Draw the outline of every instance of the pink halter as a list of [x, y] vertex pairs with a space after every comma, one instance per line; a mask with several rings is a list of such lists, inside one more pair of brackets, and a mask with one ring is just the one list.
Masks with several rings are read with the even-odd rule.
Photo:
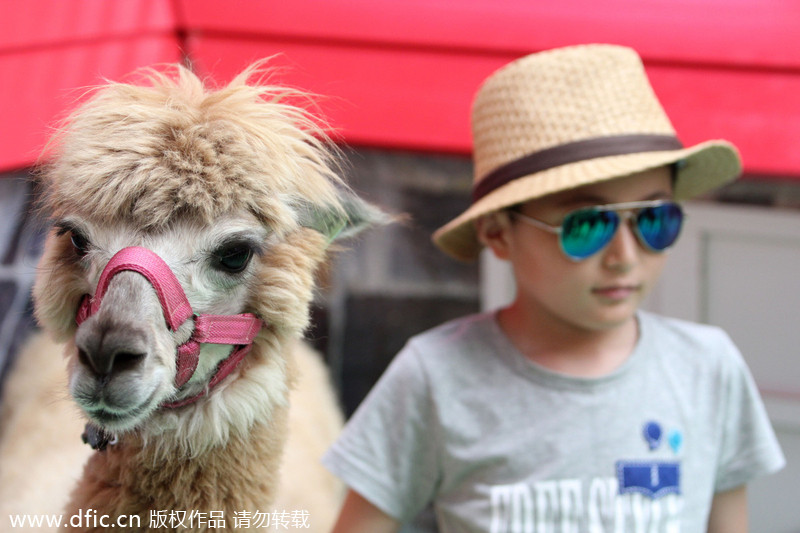
[[234, 315], [194, 315], [190, 304], [179, 282], [169, 267], [157, 254], [143, 247], [126, 247], [113, 256], [102, 272], [94, 296], [84, 295], [76, 316], [78, 325], [98, 311], [112, 277], [123, 271], [134, 271], [144, 276], [156, 290], [168, 327], [174, 332], [187, 320], [194, 317], [194, 330], [190, 339], [178, 347], [175, 386], [181, 388], [191, 377], [197, 368], [201, 343], [228, 344], [237, 346], [230, 355], [222, 361], [204, 391], [189, 398], [161, 405], [168, 408], [178, 407], [194, 402], [228, 375], [239, 365], [251, 348], [254, 339], [264, 323], [256, 316], [250, 313]]

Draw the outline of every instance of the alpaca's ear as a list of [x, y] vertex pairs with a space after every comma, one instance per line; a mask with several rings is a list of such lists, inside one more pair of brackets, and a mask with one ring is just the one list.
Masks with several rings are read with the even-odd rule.
[[311, 228], [323, 234], [331, 241], [342, 238], [350, 237], [371, 226], [387, 224], [392, 221], [392, 217], [381, 210], [377, 207], [366, 202], [350, 191], [342, 189], [339, 193], [339, 199], [342, 209], [305, 203], [299, 207], [300, 217], [300, 222], [302, 226]]

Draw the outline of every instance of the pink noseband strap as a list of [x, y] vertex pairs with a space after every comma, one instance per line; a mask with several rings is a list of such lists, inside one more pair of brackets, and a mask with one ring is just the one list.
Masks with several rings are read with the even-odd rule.
[[90, 316], [98, 311], [111, 279], [117, 274], [124, 271], [134, 271], [144, 276], [155, 289], [162, 307], [167, 324], [172, 331], [176, 331], [184, 322], [192, 316], [192, 309], [179, 282], [170, 268], [157, 254], [145, 248], [139, 247], [129, 247], [121, 250], [113, 256], [101, 274], [88, 314]]
[[237, 346], [228, 357], [219, 364], [216, 372], [203, 392], [190, 398], [164, 405], [164, 407], [178, 407], [195, 401], [234, 370], [249, 351], [256, 336], [263, 325], [263, 321], [253, 314], [223, 315], [193, 315], [192, 308], [179, 282], [170, 268], [157, 254], [143, 247], [129, 247], [121, 250], [113, 256], [102, 272], [94, 297], [84, 296], [75, 319], [79, 325], [90, 316], [98, 311], [111, 279], [117, 274], [124, 271], [137, 272], [146, 278], [154, 288], [162, 307], [167, 326], [174, 332], [185, 322], [194, 316], [194, 328], [191, 338], [177, 348], [177, 367], [175, 385], [180, 388], [193, 376], [199, 361], [200, 345], [204, 343], [232, 345]]

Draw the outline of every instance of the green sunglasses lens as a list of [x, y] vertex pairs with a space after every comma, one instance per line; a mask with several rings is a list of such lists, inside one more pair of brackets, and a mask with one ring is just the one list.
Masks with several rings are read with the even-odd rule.
[[680, 233], [683, 220], [683, 213], [679, 205], [672, 203], [666, 203], [662, 205], [643, 209], [639, 212], [636, 218], [637, 230], [643, 242], [651, 249], [655, 251], [662, 251], [674, 244]]
[[590, 208], [575, 211], [567, 215], [563, 221], [560, 239], [562, 249], [567, 256], [575, 260], [585, 259], [599, 251], [610, 242], [619, 224], [619, 217], [615, 212]]

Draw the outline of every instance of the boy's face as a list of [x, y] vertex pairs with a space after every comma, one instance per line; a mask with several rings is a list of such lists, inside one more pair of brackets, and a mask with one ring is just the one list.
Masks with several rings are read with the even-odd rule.
[[[657, 281], [666, 259], [665, 254], [650, 251], [640, 244], [631, 226], [633, 219], [621, 223], [610, 243], [596, 254], [577, 262], [566, 257], [560, 248], [557, 235], [514, 219], [505, 213], [482, 221], [478, 226], [483, 242], [491, 247], [497, 256], [511, 261], [517, 285], [517, 302], [533, 320], [554, 320], [558, 323], [583, 330], [601, 330], [619, 327], [632, 319], [642, 300]], [[627, 177], [585, 186], [527, 202], [518, 210], [523, 214], [554, 226], [560, 225], [566, 214], [576, 209], [590, 206], [672, 198], [671, 171], [666, 166]]]

